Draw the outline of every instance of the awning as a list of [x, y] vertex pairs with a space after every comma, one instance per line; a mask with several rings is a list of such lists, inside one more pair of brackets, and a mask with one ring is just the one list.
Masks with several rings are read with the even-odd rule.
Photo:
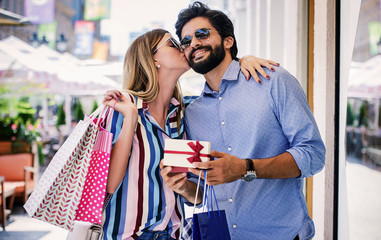
[[29, 20], [25, 16], [19, 15], [14, 13], [0, 8], [0, 25], [13, 25], [11, 26], [18, 25], [25, 25], [30, 24]]

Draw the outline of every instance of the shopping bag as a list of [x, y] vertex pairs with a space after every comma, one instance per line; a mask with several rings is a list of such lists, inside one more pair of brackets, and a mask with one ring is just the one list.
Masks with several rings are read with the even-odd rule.
[[80, 221], [75, 221], [75, 223], [73, 231], [68, 233], [66, 240], [102, 240], [104, 235], [102, 226], [103, 225], [86, 222]]
[[90, 158], [97, 134], [98, 130], [94, 121], [94, 117], [98, 116], [102, 109], [105, 110], [103, 105], [92, 114], [84, 120], [80, 121], [68, 138], [60, 148], [55, 155], [45, 171], [35, 189], [30, 196], [24, 206], [29, 216], [65, 229], [69, 230], [73, 229], [75, 214], [79, 201], [81, 197], [84, 184], [90, 162]]
[[96, 223], [92, 223], [81, 221], [75, 220], [74, 228], [73, 231], [69, 231], [67, 235], [66, 240], [103, 240], [104, 233], [103, 230], [103, 223], [105, 220], [105, 216], [104, 212], [106, 207], [111, 199], [112, 195], [112, 194], [107, 193], [103, 204], [102, 213], [103, 211], [102, 218], [102, 223], [100, 224]]
[[101, 224], [102, 218], [102, 210], [105, 197], [111, 150], [113, 134], [106, 130], [109, 125], [111, 117], [110, 109], [108, 106], [104, 119], [108, 118], [105, 127], [100, 127], [91, 156], [90, 166], [86, 178], [82, 195], [76, 213], [75, 221], [79, 221]]
[[[193, 225], [192, 230], [193, 236], [193, 240], [231, 240], [228, 227], [226, 217], [225, 211], [219, 209], [213, 186], [206, 187], [206, 180], [207, 170], [204, 173], [205, 178], [204, 185], [203, 208], [204, 209], [202, 213], [193, 214]], [[213, 200], [214, 198], [217, 210], [213, 210]], [[198, 192], [199, 183], [196, 191]], [[197, 200], [197, 194], [195, 198]], [[210, 199], [207, 197], [210, 196]]]

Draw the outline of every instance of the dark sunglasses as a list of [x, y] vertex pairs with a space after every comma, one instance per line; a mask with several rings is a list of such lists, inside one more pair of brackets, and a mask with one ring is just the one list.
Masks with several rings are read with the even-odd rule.
[[[194, 32], [194, 36], [199, 40], [206, 39], [210, 36], [211, 32], [211, 29], [207, 28], [200, 28]], [[181, 39], [180, 44], [183, 50], [184, 50], [189, 47], [192, 41], [192, 36], [188, 35]]]
[[172, 37], [169, 38], [157, 47], [153, 52], [154, 53], [161, 47], [169, 40], [172, 42], [173, 46], [179, 50], [181, 50], [181, 48], [178, 42]]

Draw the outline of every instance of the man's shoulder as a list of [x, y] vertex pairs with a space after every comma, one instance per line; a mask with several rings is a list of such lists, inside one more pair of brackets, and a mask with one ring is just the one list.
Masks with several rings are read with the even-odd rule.
[[201, 96], [193, 96], [187, 97], [187, 101], [185, 98], [184, 96], [184, 102], [185, 100], [186, 102], [185, 107], [185, 113], [192, 111], [198, 110], [202, 103], [203, 95], [199, 95]]
[[300, 84], [296, 78], [289, 72], [284, 68], [279, 66], [279, 67], [274, 66], [275, 71], [273, 72], [271, 71], [266, 68], [265, 70], [266, 72], [270, 77], [270, 79], [269, 80], [265, 79], [264, 81], [261, 81], [266, 83], [266, 82], [273, 87], [280, 87], [285, 86], [283, 87], [290, 86], [295, 86], [295, 84], [300, 86]]
[[288, 78], [294, 78], [294, 76], [284, 68], [280, 66], [274, 66], [275, 71], [273, 72], [270, 70], [266, 68], [265, 70], [268, 75], [269, 73], [270, 78], [271, 81], [274, 76], [274, 79], [279, 80], [277, 79]]
[[200, 97], [198, 96], [183, 96], [183, 102], [186, 108], [189, 104], [190, 104], [196, 99]]

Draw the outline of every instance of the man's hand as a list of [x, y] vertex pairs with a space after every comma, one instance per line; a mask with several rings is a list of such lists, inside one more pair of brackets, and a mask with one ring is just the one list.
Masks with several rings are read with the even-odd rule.
[[[210, 156], [215, 158], [215, 160], [206, 162], [197, 162], [193, 164], [197, 169], [190, 168], [189, 170], [196, 175], [199, 175], [199, 173], [203, 169], [207, 169], [207, 184], [212, 185], [216, 185], [231, 182], [241, 178], [246, 172], [246, 162], [238, 157], [222, 152], [212, 151]], [[204, 179], [204, 174], [202, 171], [202, 176]]]

